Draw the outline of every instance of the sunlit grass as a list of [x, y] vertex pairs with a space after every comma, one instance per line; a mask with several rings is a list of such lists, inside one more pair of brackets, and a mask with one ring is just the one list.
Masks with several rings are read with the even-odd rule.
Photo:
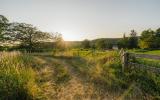
[[160, 60], [157, 60], [145, 58], [137, 58], [136, 61], [137, 63], [146, 65], [152, 67], [159, 67], [160, 69]]
[[[131, 99], [150, 99], [159, 98], [160, 91], [160, 76], [154, 73], [136, 70], [131, 70], [128, 72], [123, 73], [121, 67], [121, 63], [119, 57], [118, 51], [97, 51], [93, 52], [92, 50], [84, 50], [78, 51], [78, 56], [76, 50], [69, 50], [65, 51], [59, 51], [55, 54], [51, 53], [43, 53], [23, 54], [19, 52], [10, 52], [12, 53], [4, 52], [1, 53], [0, 64], [0, 99], [4, 100], [12, 98], [25, 99], [25, 98], [30, 99], [43, 99], [41, 100], [49, 99], [47, 100], [67, 98], [69, 99], [73, 98], [84, 99], [88, 98], [93, 99], [104, 99], [108, 98], [113, 99], [122, 99], [126, 100]], [[156, 65], [158, 65], [159, 61], [155, 61]], [[150, 61], [146, 60], [145, 62], [149, 63]], [[139, 59], [139, 63], [142, 63]]]
[[[145, 75], [140, 71], [136, 71], [136, 73], [132, 72], [124, 73], [122, 73], [121, 64], [119, 57], [118, 52], [114, 51], [104, 51], [106, 52], [101, 51], [97, 51], [97, 54], [94, 54], [97, 56], [92, 55], [92, 51], [88, 50], [89, 51], [75, 51], [76, 53], [78, 52], [78, 58], [74, 58], [71, 60], [69, 60], [69, 62], [76, 70], [81, 76], [86, 78], [90, 80], [94, 83], [95, 87], [99, 89], [98, 90], [108, 93], [109, 91], [110, 95], [113, 95], [113, 93], [115, 97], [118, 96], [118, 98], [125, 99], [132, 99], [132, 98], [136, 99], [155, 98], [159, 95], [160, 91], [156, 91], [160, 89], [159, 88], [158, 81], [159, 83], [159, 76], [157, 76], [153, 77], [155, 73], [145, 73]], [[113, 58], [118, 58], [114, 60], [109, 60]], [[62, 56], [66, 56], [68, 55], [64, 55]], [[134, 84], [134, 85], [132, 84], [133, 82]]]
[[129, 52], [137, 53], [141, 54], [145, 54], [156, 55], [160, 55], [160, 50], [148, 50], [136, 49], [132, 49], [134, 50], [129, 50]]
[[5, 52], [1, 52], [0, 65], [0, 98], [1, 100], [5, 100], [9, 99], [10, 100], [21, 99], [25, 100], [36, 99], [38, 97], [39, 93], [39, 89], [36, 83], [36, 78], [35, 73], [31, 66], [30, 66], [27, 64], [29, 59], [27, 56], [28, 55], [23, 55], [19, 52], [9, 52], [11, 53]]

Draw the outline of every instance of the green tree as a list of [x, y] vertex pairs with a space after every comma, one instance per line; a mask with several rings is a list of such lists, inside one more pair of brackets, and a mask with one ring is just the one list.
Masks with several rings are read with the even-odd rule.
[[85, 39], [86, 40], [82, 41], [81, 46], [82, 44], [82, 48], [86, 49], [91, 48], [91, 45], [89, 40]]
[[39, 30], [35, 27], [30, 24], [22, 23], [11, 23], [9, 27], [10, 27], [8, 31], [5, 35], [6, 38], [7, 36], [8, 40], [13, 41], [17, 41], [21, 43], [21, 45], [22, 45], [29, 48], [30, 49], [34, 48], [33, 47], [33, 44], [37, 42], [44, 41], [47, 39], [48, 39], [52, 36], [49, 33], [45, 32], [43, 32]]
[[106, 41], [103, 39], [99, 39], [101, 40], [97, 40], [95, 44], [95, 47], [98, 49], [105, 49], [106, 47]]
[[133, 48], [137, 48], [138, 46], [138, 40], [137, 33], [133, 30], [131, 30], [130, 36], [128, 40], [128, 48], [132, 49]]
[[6, 30], [7, 30], [8, 22], [9, 22], [7, 18], [5, 16], [1, 15], [0, 16], [0, 40], [3, 40], [3, 36]]
[[62, 34], [55, 32], [57, 33], [52, 34], [52, 36], [54, 40], [54, 45], [55, 49], [64, 50], [66, 47], [66, 45], [63, 39]]
[[64, 49], [65, 48], [65, 44], [63, 40], [62, 35], [58, 33], [58, 34], [56, 33], [52, 34], [47, 32], [43, 32], [37, 29], [37, 28], [30, 24], [22, 23], [7, 23], [9, 22], [7, 18], [5, 16], [1, 15], [0, 16], [0, 40], [5, 40], [5, 42], [11, 42], [9, 41], [16, 42], [20, 43], [20, 47], [24, 47], [23, 48], [31, 50], [31, 49], [35, 49], [38, 43], [42, 42], [46, 42], [47, 40], [49, 41], [51, 40], [55, 42], [55, 47], [58, 48]]
[[155, 35], [156, 39], [155, 40], [156, 48], [160, 48], [160, 28], [159, 28], [155, 31]]
[[125, 35], [124, 33], [122, 40], [121, 38], [118, 42], [118, 47], [121, 48], [128, 48], [128, 39]]
[[160, 29], [159, 27], [156, 31], [156, 33], [155, 33], [157, 37], [160, 37]]
[[146, 49], [151, 48], [155, 48], [156, 46], [156, 41], [155, 43], [156, 36], [154, 31], [150, 29], [148, 30], [146, 30], [141, 33], [141, 38], [140, 36], [139, 44], [140, 48]]
[[139, 44], [139, 47], [143, 49], [150, 48], [149, 44], [147, 42], [140, 40], [138, 46]]

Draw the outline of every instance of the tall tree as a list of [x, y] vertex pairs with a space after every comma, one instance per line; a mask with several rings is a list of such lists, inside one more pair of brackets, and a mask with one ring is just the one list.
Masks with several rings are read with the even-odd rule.
[[86, 39], [84, 41], [83, 40], [81, 44], [84, 49], [87, 49], [91, 47], [90, 41]]
[[160, 48], [160, 28], [159, 28], [155, 31], [155, 35], [156, 39], [155, 40], [156, 48]]
[[9, 20], [8, 22], [8, 20], [5, 16], [1, 15], [0, 16], [0, 40], [3, 40], [3, 36], [7, 28]]
[[125, 36], [125, 32], [123, 35], [123, 38], [118, 41], [118, 44], [119, 48], [128, 48], [128, 37]]
[[133, 48], [137, 48], [138, 46], [138, 41], [137, 32], [136, 34], [135, 30], [131, 30], [130, 36], [128, 42], [128, 47], [132, 49]]
[[155, 40], [155, 36], [156, 38], [155, 33], [153, 30], [149, 29], [150, 30], [146, 30], [141, 33], [141, 38], [140, 36], [139, 44], [140, 48], [146, 49], [145, 48], [147, 49], [148, 48], [155, 48], [156, 45]]
[[61, 34], [57, 32], [55, 33], [53, 33], [52, 36], [54, 40], [54, 45], [55, 49], [64, 50], [66, 47], [66, 45], [62, 37], [62, 34]]
[[105, 49], [106, 47], [106, 41], [103, 39], [99, 39], [101, 40], [97, 40], [95, 44], [95, 47], [98, 49]]
[[16, 41], [20, 42], [23, 46], [26, 46], [30, 48], [31, 49], [34, 43], [45, 40], [51, 37], [51, 35], [50, 34], [46, 32], [42, 32], [40, 31], [35, 27], [30, 24], [22, 23], [11, 23], [9, 27], [9, 29], [7, 33], [5, 34], [5, 38], [6, 36], [9, 40]]

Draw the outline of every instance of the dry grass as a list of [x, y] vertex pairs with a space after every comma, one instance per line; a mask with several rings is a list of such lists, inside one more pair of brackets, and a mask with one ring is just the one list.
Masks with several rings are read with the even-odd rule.
[[[117, 56], [117, 52], [110, 51], [112, 52], [101, 52], [94, 56], [92, 55], [84, 56], [85, 54], [79, 57], [75, 56], [73, 52], [66, 52], [57, 54], [53, 56], [51, 53], [47, 54], [48, 53], [35, 54], [35, 53], [28, 56], [22, 55], [21, 53], [17, 52], [8, 53], [6, 52], [1, 53], [0, 63], [3, 63], [0, 68], [3, 69], [10, 73], [4, 74], [5, 71], [0, 71], [0, 80], [7, 78], [11, 79], [15, 83], [15, 79], [19, 81], [20, 79], [23, 84], [21, 86], [24, 87], [28, 94], [31, 98], [28, 99], [54, 100], [124, 100], [145, 99], [143, 100], [158, 98], [159, 92], [158, 93], [159, 86], [158, 84], [159, 80], [157, 76], [150, 74], [138, 72], [122, 73], [121, 70], [121, 65], [119, 61], [109, 60]], [[2, 92], [4, 97], [11, 96], [5, 92], [6, 87]], [[20, 87], [18, 82], [15, 88], [10, 85], [11, 90]], [[1, 91], [6, 84], [6, 83], [1, 84], [1, 81], [0, 81]], [[16, 91], [10, 91], [11, 95], [13, 93], [18, 94], [20, 90]], [[7, 69], [7, 67], [15, 70], [12, 71]]]
[[32, 99], [36, 99], [38, 97], [39, 93], [39, 89], [36, 83], [36, 78], [34, 70], [29, 66], [27, 65], [25, 65], [28, 57], [25, 57], [25, 55], [21, 56], [23, 55], [19, 52], [1, 52], [0, 65], [0, 99], [3, 100], [8, 100], [25, 99], [29, 100]]

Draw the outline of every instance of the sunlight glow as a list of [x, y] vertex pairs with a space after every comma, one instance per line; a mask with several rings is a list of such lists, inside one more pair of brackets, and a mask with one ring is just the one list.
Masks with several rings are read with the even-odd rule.
[[63, 39], [66, 41], [78, 41], [82, 39], [82, 36], [79, 34], [75, 34], [66, 32], [62, 32]]

